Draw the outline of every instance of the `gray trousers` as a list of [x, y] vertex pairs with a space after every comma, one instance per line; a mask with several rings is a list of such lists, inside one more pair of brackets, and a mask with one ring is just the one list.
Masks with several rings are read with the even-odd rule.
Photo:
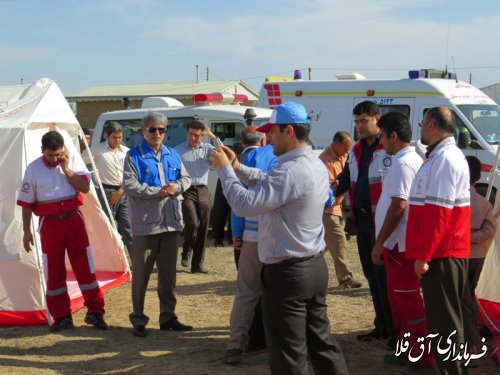
[[255, 307], [258, 303], [262, 294], [261, 272], [263, 266], [258, 257], [257, 242], [244, 241], [241, 250], [238, 266], [237, 283], [237, 287], [230, 318], [230, 336], [228, 345], [228, 349], [244, 349], [248, 339], [248, 334], [254, 317]]
[[133, 312], [128, 316], [133, 326], [146, 325], [149, 321], [149, 317], [144, 314], [144, 306], [145, 296], [150, 276], [155, 262], [158, 270], [158, 282], [157, 291], [160, 303], [160, 309], [159, 324], [161, 325], [167, 322], [173, 318], [178, 318], [175, 314], [176, 298], [175, 294], [176, 278], [176, 265], [179, 236], [179, 232], [162, 232], [164, 233], [141, 236], [133, 236], [131, 251], [132, 269], [132, 296]]
[[325, 229], [325, 241], [328, 249], [333, 259], [336, 274], [339, 284], [344, 281], [348, 280], [352, 278], [352, 274], [348, 268], [347, 263], [347, 242], [341, 221], [341, 217], [328, 214], [323, 214], [323, 222]]

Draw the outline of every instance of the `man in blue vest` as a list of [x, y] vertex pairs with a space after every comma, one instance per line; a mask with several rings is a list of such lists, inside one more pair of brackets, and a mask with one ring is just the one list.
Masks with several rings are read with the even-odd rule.
[[155, 262], [158, 270], [158, 294], [160, 301], [160, 311], [159, 322], [161, 330], [169, 330], [184, 331], [191, 330], [192, 326], [182, 324], [175, 314], [176, 298], [175, 294], [176, 278], [176, 263], [179, 234], [183, 229], [182, 208], [182, 194], [190, 187], [191, 180], [176, 150], [162, 145], [168, 119], [163, 114], [152, 112], [143, 118], [143, 129], [144, 141], [128, 152], [125, 160], [124, 169], [123, 187], [127, 195], [133, 235], [131, 250], [132, 268], [132, 297], [133, 311], [129, 317], [134, 328], [133, 332], [136, 337], [147, 337], [146, 325], [150, 319], [144, 314], [144, 302], [149, 278]]

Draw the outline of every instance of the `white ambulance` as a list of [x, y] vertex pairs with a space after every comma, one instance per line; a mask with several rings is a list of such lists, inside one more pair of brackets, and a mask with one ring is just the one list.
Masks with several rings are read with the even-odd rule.
[[211, 94], [197, 94], [192, 97], [196, 105], [185, 106], [176, 99], [168, 97], [149, 97], [144, 99], [140, 108], [120, 110], [103, 113], [98, 117], [93, 135], [91, 148], [105, 140], [105, 127], [111, 121], [116, 121], [123, 126], [124, 144], [130, 147], [137, 145], [142, 138], [142, 118], [150, 112], [162, 112], [168, 119], [167, 133], [165, 137], [165, 144], [173, 147], [186, 140], [187, 124], [193, 120], [198, 120], [210, 127], [211, 131], [221, 139], [224, 144], [232, 147], [240, 141], [240, 133], [246, 126], [244, 115], [247, 110], [252, 109], [254, 113], [253, 123], [257, 125], [266, 123], [269, 119], [271, 110], [267, 108], [260, 108], [244, 106], [238, 104], [248, 100], [245, 94], [226, 94], [215, 93]]
[[[404, 113], [411, 119], [414, 142], [413, 143], [422, 156], [426, 149], [420, 142], [420, 132], [419, 125], [427, 109], [437, 106], [448, 106], [454, 113], [457, 126], [456, 135], [457, 144], [466, 155], [474, 155], [482, 161], [482, 177], [477, 190], [484, 194], [487, 188], [489, 175], [494, 165], [500, 136], [500, 107], [484, 93], [470, 84], [458, 81], [454, 74], [431, 70], [410, 71], [408, 79], [380, 79], [374, 80], [366, 79], [358, 73], [337, 76], [337, 80], [316, 81], [312, 80], [280, 80], [275, 78], [263, 84], [257, 106], [271, 108], [284, 102], [295, 101], [304, 105], [311, 118], [311, 143], [318, 149], [323, 149], [329, 145], [336, 131], [347, 130], [356, 137], [352, 113], [353, 107], [362, 101], [371, 100], [378, 104], [382, 114], [392, 111], [399, 111]], [[493, 195], [500, 184], [495, 180]], [[443, 76], [447, 78], [432, 78]]]
[[[267, 108], [248, 107], [238, 104], [248, 100], [247, 95], [215, 93], [211, 94], [197, 94], [192, 97], [195, 105], [185, 106], [176, 99], [168, 97], [149, 97], [144, 99], [140, 109], [127, 109], [103, 113], [98, 117], [92, 139], [91, 149], [106, 139], [104, 130], [109, 121], [115, 121], [123, 125], [123, 143], [129, 147], [134, 147], [142, 141], [142, 118], [150, 112], [160, 112], [167, 116], [168, 120], [167, 132], [164, 141], [166, 145], [174, 147], [180, 143], [186, 141], [187, 125], [191, 120], [197, 120], [207, 125], [216, 136], [226, 145], [238, 151], [238, 146], [241, 146], [240, 132], [247, 126], [245, 120], [245, 113], [251, 113], [254, 125], [261, 125], [269, 121], [271, 110]], [[209, 178], [209, 187], [212, 192], [212, 200], [213, 200], [217, 178], [215, 173], [211, 171]], [[208, 143], [208, 138], [203, 140]]]

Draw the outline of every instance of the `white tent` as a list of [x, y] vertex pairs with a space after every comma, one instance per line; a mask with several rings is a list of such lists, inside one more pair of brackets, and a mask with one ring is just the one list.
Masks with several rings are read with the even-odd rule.
[[[22, 240], [23, 233], [21, 207], [15, 205], [26, 165], [41, 155], [41, 136], [49, 130], [57, 130], [64, 136], [66, 149], [71, 153], [80, 156], [77, 146], [81, 129], [71, 109], [56, 83], [48, 79], [42, 79], [31, 85], [9, 86], [0, 86], [0, 175], [2, 179], [0, 186], [0, 325], [22, 325], [47, 323], [50, 318], [46, 309], [45, 292], [45, 278], [43, 270], [40, 241], [36, 232], [34, 250], [28, 253], [23, 249]], [[99, 205], [93, 186], [90, 193], [84, 195], [84, 205], [81, 207], [94, 256], [96, 276], [103, 291], [129, 280], [129, 269], [122, 242], [118, 233], [109, 223]], [[69, 262], [66, 262], [68, 273], [68, 286], [73, 312], [83, 306], [83, 300]], [[38, 218], [34, 217], [32, 227], [36, 229], [38, 225]]]

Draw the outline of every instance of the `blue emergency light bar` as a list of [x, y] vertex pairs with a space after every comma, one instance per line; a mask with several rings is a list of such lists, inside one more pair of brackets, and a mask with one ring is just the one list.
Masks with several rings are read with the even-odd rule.
[[408, 73], [410, 79], [427, 78], [435, 78], [450, 79], [454, 80], [458, 79], [456, 73], [447, 72], [433, 69], [422, 69], [420, 70], [410, 70]]

